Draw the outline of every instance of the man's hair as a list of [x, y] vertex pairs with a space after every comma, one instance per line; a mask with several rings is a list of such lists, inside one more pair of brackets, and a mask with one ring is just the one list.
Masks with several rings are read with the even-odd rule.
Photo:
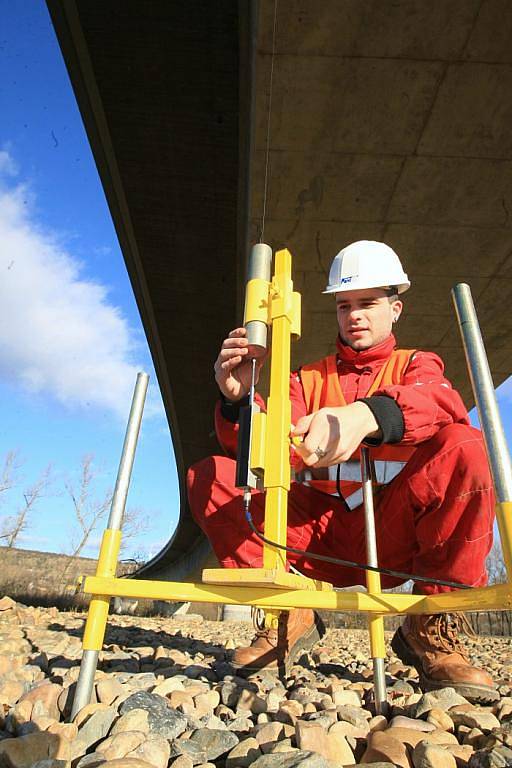
[[389, 302], [391, 303], [394, 301], [399, 300], [399, 295], [397, 286], [391, 286], [385, 289], [386, 291]]

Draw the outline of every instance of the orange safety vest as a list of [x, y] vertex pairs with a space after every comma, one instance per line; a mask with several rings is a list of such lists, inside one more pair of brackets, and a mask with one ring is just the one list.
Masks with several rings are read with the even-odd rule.
[[[312, 413], [323, 407], [337, 407], [347, 405], [340, 383], [336, 355], [331, 355], [300, 368], [300, 376], [308, 413]], [[375, 481], [377, 485], [386, 485], [401, 471], [414, 452], [414, 446], [382, 445], [371, 449], [370, 453], [375, 472]], [[366, 397], [370, 396], [382, 387], [400, 384], [411, 360], [417, 350], [393, 350], [390, 357], [382, 367], [368, 391]], [[349, 460], [340, 465], [340, 478], [339, 489], [351, 510], [362, 503], [360, 452], [359, 448]], [[335, 479], [338, 467], [329, 467], [329, 479], [308, 478], [304, 482], [322, 492], [338, 495], [338, 485]]]

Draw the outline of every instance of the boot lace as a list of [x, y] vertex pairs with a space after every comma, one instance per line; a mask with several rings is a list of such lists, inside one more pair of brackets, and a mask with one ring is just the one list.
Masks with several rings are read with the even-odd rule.
[[455, 652], [467, 659], [467, 651], [462, 644], [459, 638], [459, 634], [464, 634], [471, 639], [476, 640], [477, 636], [468, 618], [462, 613], [449, 613], [445, 614], [436, 614], [428, 617], [426, 623], [426, 628], [431, 639], [439, 649], [448, 652]]

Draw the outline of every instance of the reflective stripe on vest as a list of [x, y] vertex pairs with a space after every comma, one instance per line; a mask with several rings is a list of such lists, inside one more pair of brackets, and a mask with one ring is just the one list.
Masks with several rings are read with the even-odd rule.
[[[347, 405], [339, 379], [336, 355], [331, 355], [300, 369], [300, 375], [308, 414], [324, 407], [337, 407]], [[414, 446], [384, 445], [369, 449], [375, 467], [377, 483], [383, 485], [389, 483], [403, 468], [415, 450]], [[417, 350], [403, 350], [399, 349], [394, 351], [379, 371], [365, 396], [369, 397], [383, 387], [400, 384], [411, 360]], [[359, 451], [355, 452], [350, 460], [342, 464], [340, 473], [341, 489], [348, 506], [352, 509], [362, 503], [361, 474], [359, 459]], [[316, 490], [333, 495], [339, 495], [336, 483], [337, 465], [329, 468], [329, 479], [319, 480], [314, 478], [308, 470], [309, 477], [305, 482]]]
[[[319, 482], [315, 481], [310, 470], [303, 471], [298, 478], [303, 484], [314, 487], [316, 482], [316, 489], [334, 496], [339, 496], [337, 488], [337, 480], [338, 466], [340, 467], [339, 481], [361, 484], [361, 466], [359, 461], [350, 460], [339, 465], [335, 465], [327, 468], [328, 479], [332, 485], [331, 490], [326, 483], [324, 488], [318, 488]], [[378, 460], [373, 462], [376, 484], [385, 485], [391, 482], [402, 470], [406, 465], [407, 461], [386, 461]], [[362, 488], [360, 488], [343, 499], [351, 510], [362, 504], [363, 500]]]

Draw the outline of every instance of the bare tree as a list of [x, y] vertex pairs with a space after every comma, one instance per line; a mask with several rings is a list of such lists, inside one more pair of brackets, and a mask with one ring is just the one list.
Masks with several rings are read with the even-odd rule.
[[19, 536], [28, 526], [30, 516], [39, 500], [44, 496], [51, 482], [51, 465], [48, 465], [33, 485], [29, 486], [23, 493], [23, 503], [15, 514], [8, 517], [3, 521], [0, 533], [0, 539], [6, 539], [6, 547], [13, 548], [16, 544]]
[[18, 451], [12, 450], [6, 453], [2, 469], [0, 471], [0, 494], [4, 493], [12, 489], [16, 484], [18, 480], [17, 472], [21, 465], [19, 462]]
[[495, 540], [487, 558], [486, 564], [488, 575], [489, 583], [494, 584], [505, 583], [507, 580], [507, 575], [503, 557], [501, 543], [499, 540]]
[[93, 468], [93, 454], [86, 454], [81, 461], [81, 470], [78, 488], [67, 482], [66, 488], [72, 500], [75, 520], [79, 534], [72, 541], [71, 558], [79, 557], [97, 526], [109, 508], [113, 492], [109, 489], [99, 498], [95, 498], [93, 484], [97, 476]]

